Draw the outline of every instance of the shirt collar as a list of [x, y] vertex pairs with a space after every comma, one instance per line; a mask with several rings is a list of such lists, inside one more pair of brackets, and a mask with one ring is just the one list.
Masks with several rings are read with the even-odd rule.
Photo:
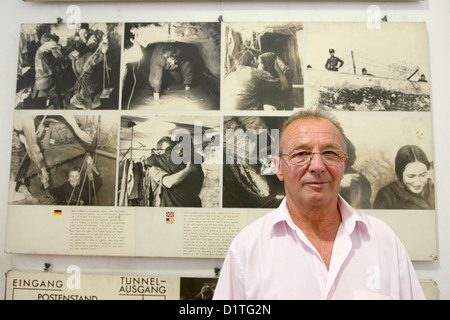
[[[343, 226], [347, 234], [350, 235], [355, 229], [357, 225], [361, 225], [363, 230], [367, 232], [368, 222], [364, 214], [361, 212], [353, 208], [339, 195], [338, 198], [338, 205], [340, 210], [342, 221]], [[274, 213], [272, 223], [272, 234], [275, 227], [279, 222], [285, 221], [291, 228], [295, 230], [297, 228], [294, 223], [289, 213], [286, 202], [286, 196]]]
[[367, 233], [368, 223], [366, 216], [361, 212], [355, 209], [349, 204], [339, 195], [338, 202], [339, 207], [341, 215], [343, 225], [349, 235], [352, 233], [357, 225], [357, 224], [363, 226], [363, 228]]

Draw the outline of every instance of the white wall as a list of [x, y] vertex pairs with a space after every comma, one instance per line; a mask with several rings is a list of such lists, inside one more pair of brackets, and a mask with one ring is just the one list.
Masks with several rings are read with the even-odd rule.
[[[247, 21], [251, 20], [264, 21], [366, 21], [369, 17], [367, 11], [368, 5], [379, 5], [382, 16], [387, 16], [389, 21], [426, 21], [429, 34], [429, 38], [434, 139], [437, 207], [438, 260], [433, 262], [415, 262], [414, 265], [420, 279], [432, 279], [438, 283], [440, 299], [450, 299], [450, 233], [447, 228], [450, 224], [450, 198], [449, 193], [450, 169], [447, 165], [450, 161], [450, 105], [449, 75], [450, 67], [450, 38], [448, 34], [450, 27], [450, 0], [421, 0], [412, 2], [390, 3], [384, 2], [359, 2], [351, 3], [290, 1], [285, 3], [224, 3], [219, 1], [212, 3], [94, 3], [90, 4], [76, 3], [81, 8], [81, 17], [82, 21], [127, 22], [178, 21], [215, 21], [221, 15], [225, 21]], [[214, 267], [221, 267], [222, 259], [132, 258], [25, 255], [12, 255], [3, 253], [6, 224], [11, 138], [14, 106], [20, 23], [56, 22], [56, 18], [61, 16], [66, 22], [69, 16], [66, 11], [71, 2], [65, 4], [24, 2], [16, 0], [2, 0], [0, 4], [0, 18], [2, 37], [0, 52], [1, 73], [0, 88], [1, 97], [0, 138], [3, 153], [0, 159], [0, 297], [4, 299], [4, 273], [11, 269], [43, 271], [45, 262], [51, 263], [51, 271], [64, 272], [68, 266], [74, 264], [81, 267], [82, 272], [113, 273], [143, 273], [191, 276], [214, 276]]]

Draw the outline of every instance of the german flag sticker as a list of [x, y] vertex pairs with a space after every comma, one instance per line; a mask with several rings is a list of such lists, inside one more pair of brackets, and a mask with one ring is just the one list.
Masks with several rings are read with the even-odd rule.
[[62, 215], [62, 210], [54, 210], [54, 215]]

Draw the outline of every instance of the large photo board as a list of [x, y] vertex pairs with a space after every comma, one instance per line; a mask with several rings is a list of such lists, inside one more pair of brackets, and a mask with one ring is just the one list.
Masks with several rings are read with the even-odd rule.
[[332, 112], [342, 122], [349, 147], [349, 159], [340, 193], [354, 207], [384, 220], [399, 235], [413, 260], [434, 260], [437, 255], [433, 153], [427, 31], [424, 23], [382, 23], [379, 29], [369, 29], [366, 23], [340, 22], [190, 22], [82, 23], [75, 29], [63, 24], [23, 24], [20, 30], [16, 96], [11, 161], [6, 250], [13, 253], [223, 258], [232, 239], [246, 225], [277, 207], [284, 196], [284, 187], [275, 174], [272, 157], [278, 153], [278, 127], [291, 113], [304, 109], [323, 108]]

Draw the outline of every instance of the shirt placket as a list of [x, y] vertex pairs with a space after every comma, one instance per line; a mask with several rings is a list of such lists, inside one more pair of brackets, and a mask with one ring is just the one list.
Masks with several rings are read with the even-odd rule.
[[325, 299], [332, 299], [334, 295], [336, 289], [336, 285], [335, 281], [340, 271], [352, 248], [352, 242], [350, 236], [345, 231], [343, 224], [341, 224], [336, 236], [333, 248], [326, 284], [323, 297]]
[[345, 231], [343, 224], [342, 223], [338, 230], [334, 244], [329, 269], [327, 269], [323, 260], [318, 252], [301, 230], [297, 228], [296, 233], [303, 244], [310, 250], [312, 257], [312, 263], [317, 276], [318, 283], [321, 290], [323, 300], [332, 299], [336, 289], [335, 281], [339, 273], [341, 268], [349, 254], [352, 246], [350, 236]]
[[316, 274], [318, 283], [321, 293], [323, 300], [325, 297], [325, 290], [327, 286], [328, 275], [328, 271], [324, 262], [320, 255], [316, 249], [309, 240], [300, 229], [296, 226], [295, 230], [299, 239], [309, 252], [310, 258], [310, 263], [312, 264], [312, 268]]

